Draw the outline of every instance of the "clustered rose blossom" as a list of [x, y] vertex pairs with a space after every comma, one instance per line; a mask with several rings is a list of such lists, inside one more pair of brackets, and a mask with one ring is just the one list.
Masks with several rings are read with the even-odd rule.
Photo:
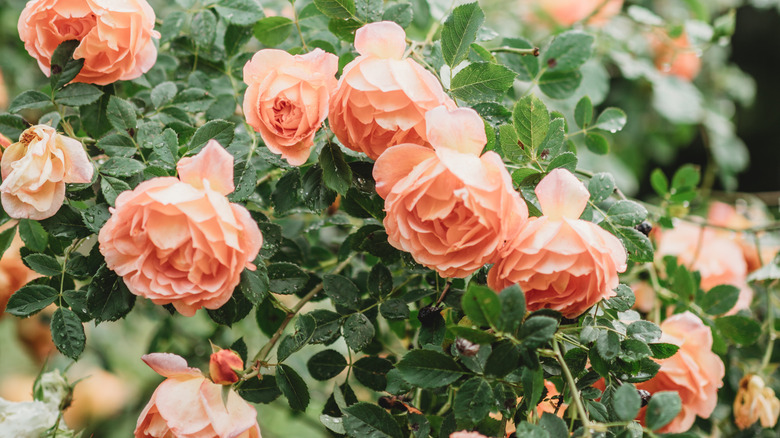
[[160, 34], [153, 30], [155, 22], [155, 13], [146, 0], [125, 0], [121, 1], [101, 0], [33, 0], [28, 2], [21, 14], [18, 23], [18, 31], [28, 53], [36, 59], [41, 69], [46, 75], [50, 75], [52, 55], [60, 43], [70, 40], [78, 40], [79, 44], [73, 55], [75, 59], [84, 59], [83, 69], [72, 81], [105, 85], [121, 80], [128, 80], [137, 78], [150, 69], [156, 61], [157, 51], [152, 38], [159, 38]]
[[[22, 262], [20, 255], [20, 249], [23, 244], [17, 233], [8, 249], [2, 255], [0, 259], [0, 318], [2, 318], [11, 295], [31, 280], [39, 276]], [[0, 230], [1, 231], [8, 227], [3, 226]]]
[[182, 315], [193, 316], [198, 308], [217, 309], [229, 300], [244, 268], [255, 269], [252, 263], [262, 246], [262, 236], [258, 226], [244, 206], [230, 203], [226, 196], [233, 191], [233, 157], [213, 139], [195, 156], [181, 159], [177, 166], [179, 177], [158, 177], [142, 182], [134, 190], [121, 193], [116, 200], [116, 207], [110, 209], [112, 215], [100, 231], [98, 241], [107, 266], [121, 276], [131, 293], [151, 299], [156, 304], [172, 304]]
[[625, 272], [627, 259], [625, 250], [617, 238], [594, 223], [578, 219], [589, 200], [589, 193], [582, 183], [569, 171], [560, 168], [552, 171], [537, 185], [535, 192], [540, 203], [543, 216], [529, 219], [502, 253], [500, 258], [488, 273], [488, 284], [495, 292], [517, 283], [525, 293], [528, 309], [532, 311], [544, 308], [560, 311], [565, 317], [575, 318], [602, 299], [615, 295], [614, 289], [618, 284], [618, 272]]
[[425, 112], [443, 104], [453, 109], [456, 105], [444, 92], [439, 82], [433, 75], [412, 59], [403, 57], [406, 46], [404, 30], [394, 22], [383, 21], [368, 24], [358, 29], [355, 35], [355, 47], [360, 55], [345, 66], [336, 91], [331, 100], [329, 115], [330, 127], [341, 143], [348, 148], [365, 154], [375, 160], [390, 146], [406, 143], [429, 147], [430, 143], [426, 136]]
[[4, 209], [12, 218], [41, 220], [52, 216], [59, 210], [65, 198], [65, 183], [91, 183], [94, 169], [81, 143], [76, 140], [57, 133], [54, 128], [46, 125], [36, 125], [24, 131], [18, 142], [11, 145], [6, 149], [0, 161], [0, 169], [3, 180], [0, 190], [0, 200]]
[[[693, 424], [696, 417], [707, 418], [711, 415], [717, 403], [717, 390], [722, 386], [725, 373], [725, 367], [721, 359], [711, 351], [713, 342], [711, 329], [692, 313], [686, 312], [672, 316], [661, 323], [662, 336], [659, 342], [676, 344], [679, 348], [678, 352], [670, 358], [659, 360], [660, 369], [654, 377], [647, 381], [636, 385], [637, 389], [643, 389], [653, 394], [660, 391], [673, 391], [679, 394], [682, 404], [682, 410], [670, 423], [657, 431], [663, 433], [679, 433], [687, 431]], [[639, 418], [644, 425], [645, 409], [641, 409]]]
[[386, 216], [384, 222], [390, 245], [411, 253], [417, 262], [436, 270], [443, 277], [465, 277], [492, 260], [528, 216], [527, 207], [513, 188], [511, 179], [499, 155], [491, 151], [479, 156], [486, 142], [483, 122], [474, 110], [462, 108], [451, 110], [441, 106], [426, 113], [427, 137], [434, 149], [417, 144], [403, 144], [391, 147], [378, 158], [373, 171], [377, 192], [385, 201]]
[[763, 428], [773, 428], [777, 423], [780, 412], [780, 400], [777, 398], [773, 389], [765, 385], [764, 381], [758, 375], [752, 374], [748, 374], [741, 379], [733, 407], [734, 412], [735, 422], [739, 429], [743, 430], [748, 428], [758, 421]]
[[209, 380], [196, 368], [190, 368], [182, 357], [168, 353], [153, 353], [142, 356], [143, 361], [159, 374], [167, 378], [157, 388], [138, 419], [134, 434], [135, 438], [193, 438], [204, 437], [227, 438], [261, 438], [255, 408], [242, 399], [235, 391], [230, 390], [223, 402], [223, 387]]
[[650, 41], [655, 60], [655, 64], [658, 70], [665, 74], [672, 75], [691, 82], [698, 74], [701, 68], [701, 60], [699, 55], [691, 45], [687, 35], [683, 34], [673, 39], [664, 32], [659, 31], [649, 36]]
[[248, 86], [243, 103], [243, 110], [247, 121], [262, 137], [268, 149], [286, 159], [291, 165], [301, 165], [308, 159], [315, 134], [327, 116], [330, 96], [335, 89], [337, 82], [335, 75], [338, 69], [338, 57], [318, 49], [303, 55], [292, 55], [283, 50], [265, 49], [256, 53], [244, 68], [243, 79]]
[[547, 22], [551, 21], [559, 25], [568, 27], [586, 18], [589, 25], [602, 26], [621, 11], [623, 4], [623, 0], [599, 0], [520, 0], [520, 5], [530, 12], [528, 20]]

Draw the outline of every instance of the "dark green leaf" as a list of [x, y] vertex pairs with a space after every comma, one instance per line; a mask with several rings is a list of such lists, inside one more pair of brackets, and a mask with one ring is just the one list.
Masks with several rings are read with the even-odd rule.
[[557, 329], [558, 323], [556, 319], [546, 316], [532, 316], [526, 320], [524, 324], [521, 327], [518, 337], [527, 345], [531, 348], [545, 343], [551, 340]]
[[136, 110], [134, 105], [128, 101], [114, 96], [110, 96], [107, 111], [107, 117], [110, 124], [116, 129], [120, 131], [125, 131], [136, 128], [137, 124]]
[[77, 315], [71, 310], [66, 308], [60, 307], [53, 314], [50, 326], [53, 341], [58, 350], [64, 355], [72, 359], [76, 360], [84, 350], [86, 339], [82, 323]]
[[97, 143], [97, 147], [105, 151], [108, 156], [113, 157], [115, 156], [120, 157], [131, 157], [135, 155], [137, 151], [136, 145], [131, 137], [124, 133], [113, 133], [101, 138]]
[[26, 317], [36, 313], [54, 302], [58, 297], [58, 291], [51, 287], [43, 285], [31, 284], [18, 289], [10, 298], [5, 311], [15, 316]]
[[239, 202], [244, 201], [250, 197], [256, 188], [257, 182], [257, 173], [255, 168], [251, 161], [243, 160], [239, 160], [235, 162], [234, 171], [234, 182], [235, 190], [227, 198], [232, 202]]
[[564, 32], [556, 36], [551, 45], [542, 54], [543, 60], [547, 64], [549, 72], [566, 72], [578, 69], [583, 64], [590, 58], [594, 40], [593, 36], [581, 31], [572, 30]]
[[568, 438], [570, 435], [566, 423], [558, 416], [549, 412], [543, 412], [539, 422], [539, 426], [548, 432], [550, 438]]
[[352, 437], [369, 438], [402, 438], [403, 435], [398, 424], [390, 414], [385, 410], [376, 405], [364, 402], [359, 402], [344, 409], [344, 427], [348, 436]]
[[388, 296], [393, 290], [393, 281], [391, 273], [385, 265], [381, 263], [379, 263], [372, 268], [368, 277], [367, 288], [370, 294], [377, 299]]
[[592, 132], [588, 132], [585, 137], [585, 143], [588, 149], [592, 152], [599, 155], [606, 155], [609, 151], [609, 144], [606, 138], [602, 135], [598, 133]]
[[347, 164], [344, 159], [343, 153], [337, 144], [330, 142], [324, 146], [320, 154], [319, 161], [323, 171], [323, 180], [328, 187], [345, 196], [351, 184], [352, 178], [352, 173], [351, 169]]
[[287, 359], [293, 353], [300, 350], [311, 338], [316, 327], [315, 319], [310, 315], [306, 314], [302, 314], [297, 317], [295, 325], [295, 332], [291, 335], [285, 336], [280, 342], [277, 353], [277, 360], [281, 362]]
[[660, 328], [655, 324], [649, 321], [644, 321], [640, 320], [632, 323], [626, 328], [626, 336], [640, 340], [646, 343], [651, 343], [660, 339], [662, 333]]
[[656, 430], [664, 426], [674, 419], [682, 408], [680, 397], [676, 392], [668, 391], [663, 391], [654, 393], [647, 407], [645, 421], [648, 428], [652, 430]]
[[198, 152], [212, 139], [216, 140], [221, 146], [227, 148], [233, 140], [234, 136], [235, 123], [224, 120], [211, 120], [196, 130], [191, 139], [188, 147], [188, 151], [194, 153]]
[[495, 336], [483, 330], [462, 326], [451, 326], [447, 329], [456, 337], [463, 338], [471, 342], [478, 344], [489, 344], [496, 341], [496, 337]]
[[647, 236], [632, 227], [613, 227], [606, 221], [602, 221], [599, 225], [617, 237], [626, 249], [629, 260], [641, 263], [653, 261], [653, 247]]
[[59, 44], [52, 55], [50, 64], [51, 68], [50, 80], [52, 89], [57, 90], [64, 86], [76, 77], [81, 70], [85, 61], [85, 58], [73, 59], [73, 53], [80, 44], [80, 40], [68, 40]]
[[256, 315], [256, 320], [261, 331], [269, 337], [270, 337], [275, 333], [287, 316], [286, 312], [283, 311], [274, 306], [272, 300], [268, 299], [265, 300], [257, 306]]
[[266, 46], [271, 47], [279, 45], [289, 36], [293, 29], [293, 22], [289, 18], [280, 16], [274, 16], [272, 17], [267, 17], [257, 22], [253, 29], [254, 36]]
[[274, 191], [271, 196], [276, 214], [283, 214], [296, 207], [300, 199], [301, 183], [300, 170], [296, 167], [286, 172], [279, 180]]
[[393, 368], [393, 364], [388, 360], [380, 357], [366, 356], [355, 362], [352, 366], [352, 370], [358, 381], [367, 387], [376, 391], [384, 391], [387, 385], [387, 373]]
[[594, 127], [614, 133], [623, 129], [627, 121], [627, 117], [624, 111], [618, 108], [610, 107], [604, 110], [598, 117], [594, 126]]
[[590, 193], [591, 202], [598, 203], [607, 199], [615, 190], [616, 186], [614, 178], [610, 173], [600, 172], [602, 173], [596, 173], [591, 179], [588, 185], [588, 190]]
[[[23, 219], [19, 221], [18, 228], [19, 234], [26, 247], [32, 251], [41, 252], [46, 249], [48, 242], [48, 235], [39, 222], [27, 219]], [[6, 230], [0, 236], [0, 242], [5, 243]], [[7, 247], [6, 245], [0, 244], [0, 248], [4, 252]], [[14, 233], [11, 228], [10, 234], [12, 237]]]
[[[182, 110], [191, 112], [206, 111], [213, 102], [214, 98], [206, 90], [198, 88], [186, 88], [176, 95], [173, 100], [172, 105]], [[222, 145], [227, 147], [227, 143]], [[207, 122], [205, 126], [211, 122]]]
[[405, 380], [414, 385], [426, 388], [435, 388], [448, 385], [458, 379], [463, 373], [453, 359], [443, 354], [430, 350], [412, 350], [403, 357], [403, 358], [396, 366], [400, 371]]
[[380, 306], [380, 312], [382, 316], [389, 320], [403, 320], [409, 318], [410, 312], [408, 305], [403, 299], [396, 298], [383, 302]]
[[755, 343], [761, 335], [761, 325], [755, 320], [751, 318], [739, 315], [722, 316], [715, 320], [715, 325], [722, 335], [729, 339], [737, 344], [745, 346]]
[[265, 266], [258, 266], [257, 270], [251, 271], [245, 268], [241, 274], [240, 288], [244, 295], [253, 305], [257, 305], [264, 301], [268, 294], [270, 283]]
[[277, 385], [275, 376], [271, 375], [262, 375], [262, 379], [258, 378], [253, 378], [243, 383], [241, 387], [238, 390], [238, 394], [247, 401], [254, 403], [262, 403], [266, 404], [273, 401], [281, 395], [281, 391]]
[[97, 323], [105, 321], [115, 321], [125, 316], [133, 307], [137, 297], [129, 291], [121, 277], [118, 277], [114, 272], [103, 265], [98, 270], [92, 281], [88, 287], [87, 298], [87, 304], [90, 315]]
[[151, 99], [154, 107], [158, 109], [163, 106], [172, 101], [176, 95], [178, 91], [176, 84], [172, 82], [167, 81], [159, 84], [152, 89], [151, 94]]
[[575, 171], [578, 163], [577, 157], [574, 153], [570, 152], [564, 152], [551, 160], [547, 168], [548, 172], [553, 170], [557, 168], [563, 168], [573, 172]]
[[279, 364], [276, 369], [276, 374], [277, 384], [282, 393], [288, 400], [290, 408], [296, 411], [304, 411], [308, 405], [310, 400], [309, 390], [304, 380], [298, 374], [295, 370], [288, 366], [283, 364]]
[[322, 168], [318, 163], [308, 169], [302, 180], [302, 188], [301, 193], [303, 197], [303, 201], [310, 210], [316, 212], [327, 208], [335, 202], [337, 196], [337, 192], [327, 187], [324, 182], [324, 173]]
[[514, 334], [519, 328], [525, 315], [526, 307], [525, 296], [519, 286], [513, 285], [503, 290], [499, 295], [501, 309], [500, 316], [497, 323], [497, 329], [512, 334]]
[[204, 9], [199, 12], [192, 18], [191, 25], [191, 34], [194, 42], [200, 47], [207, 49], [213, 44], [216, 36], [217, 19], [213, 12], [209, 9]]
[[517, 102], [514, 107], [513, 112], [513, 121], [515, 130], [519, 140], [525, 148], [529, 148], [535, 150], [541, 145], [547, 134], [549, 128], [550, 120], [548, 110], [542, 101], [533, 95], [528, 95]]
[[650, 347], [652, 353], [652, 357], [658, 359], [665, 359], [673, 356], [679, 350], [679, 346], [674, 344], [662, 343], [652, 343], [647, 345]]
[[636, 339], [627, 339], [621, 342], [621, 349], [619, 356], [623, 361], [631, 363], [636, 362], [652, 355], [652, 352], [648, 345], [644, 342]]
[[624, 284], [619, 284], [617, 288], [615, 288], [616, 296], [606, 300], [605, 304], [617, 311], [621, 312], [626, 311], [632, 308], [635, 302], [635, 294], [631, 288]]
[[354, 351], [360, 351], [368, 345], [374, 337], [375, 333], [375, 328], [369, 319], [363, 313], [354, 313], [344, 323], [342, 327], [342, 334], [349, 348]]
[[4, 135], [11, 140], [14, 141], [19, 139], [23, 131], [30, 126], [21, 116], [13, 114], [0, 114], [0, 134]]
[[477, 424], [485, 418], [493, 407], [495, 403], [492, 389], [487, 381], [480, 377], [473, 377], [464, 383], [458, 390], [455, 396], [453, 408], [456, 419], [467, 424]]
[[284, 262], [274, 263], [268, 266], [269, 287], [271, 292], [279, 294], [292, 294], [300, 292], [305, 287], [309, 280], [309, 275], [303, 271], [296, 265]]
[[697, 303], [705, 313], [712, 315], [720, 315], [727, 312], [732, 309], [737, 302], [740, 294], [740, 289], [732, 285], [722, 284], [712, 288], [697, 301]]
[[215, 9], [224, 20], [235, 25], [246, 26], [251, 25], [264, 17], [264, 13], [258, 2], [254, 0], [221, 0], [215, 4]]
[[314, 3], [319, 10], [325, 15], [334, 19], [345, 19], [353, 17], [356, 13], [356, 9], [354, 0], [314, 0]]
[[583, 96], [576, 105], [574, 114], [576, 123], [578, 127], [583, 128], [587, 128], [591, 124], [593, 116], [593, 106], [591, 100], [588, 96]]
[[[55, 102], [62, 105], [77, 107], [90, 104], [96, 102], [103, 94], [103, 92], [95, 86], [83, 83], [74, 83], [63, 87], [55, 96]], [[133, 120], [135, 120], [134, 115], [133, 111]]]
[[472, 283], [463, 297], [461, 302], [463, 311], [474, 324], [481, 326], [488, 326], [495, 327], [501, 312], [501, 306], [500, 301], [496, 293], [489, 288]]
[[597, 351], [602, 358], [606, 361], [610, 361], [615, 358], [620, 351], [620, 340], [617, 334], [614, 331], [606, 330], [601, 333], [596, 342]]
[[326, 295], [332, 299], [335, 303], [350, 309], [358, 309], [359, 301], [359, 291], [352, 281], [342, 275], [327, 274], [323, 278], [323, 289]]
[[102, 193], [109, 205], [114, 206], [117, 196], [124, 191], [131, 190], [130, 186], [125, 182], [119, 179], [107, 176], [102, 176], [100, 184]]
[[502, 377], [514, 371], [518, 368], [518, 363], [520, 355], [519, 348], [509, 341], [500, 341], [498, 344], [494, 345], [490, 354], [485, 364], [484, 373], [489, 376]]
[[455, 8], [445, 21], [442, 28], [441, 36], [442, 52], [444, 59], [449, 66], [454, 67], [467, 58], [470, 49], [470, 45], [476, 40], [477, 33], [484, 21], [485, 17], [477, 2], [474, 2], [461, 5]]
[[583, 78], [580, 71], [576, 70], [575, 71], [557, 72], [545, 72], [540, 78], [538, 82], [539, 88], [546, 95], [554, 99], [566, 99], [573, 95], [575, 91], [579, 88]]
[[126, 177], [134, 175], [143, 171], [147, 167], [141, 162], [131, 158], [121, 157], [111, 157], [101, 165], [100, 170], [102, 174], [118, 177]]
[[62, 267], [58, 261], [52, 256], [45, 254], [35, 253], [24, 257], [24, 261], [27, 266], [36, 272], [46, 276], [55, 276], [60, 275], [62, 271]]
[[625, 226], [634, 226], [640, 223], [647, 218], [647, 210], [640, 204], [636, 202], [628, 200], [619, 200], [612, 205], [607, 212], [610, 220], [615, 224]]
[[309, 372], [314, 379], [322, 381], [328, 380], [340, 374], [347, 365], [347, 362], [343, 355], [334, 350], [328, 349], [320, 352], [311, 357], [306, 364]]
[[499, 100], [504, 93], [512, 86], [516, 73], [506, 67], [498, 64], [487, 62], [477, 62], [471, 64], [456, 74], [452, 81], [450, 91], [454, 97], [470, 102], [494, 101]]
[[45, 94], [35, 90], [28, 90], [18, 95], [10, 104], [8, 108], [8, 112], [15, 113], [25, 109], [31, 109], [44, 108], [51, 105], [51, 98]]
[[391, 21], [395, 22], [404, 28], [408, 27], [411, 23], [413, 19], [413, 9], [411, 4], [407, 3], [391, 4], [384, 12], [382, 18], [383, 21]]

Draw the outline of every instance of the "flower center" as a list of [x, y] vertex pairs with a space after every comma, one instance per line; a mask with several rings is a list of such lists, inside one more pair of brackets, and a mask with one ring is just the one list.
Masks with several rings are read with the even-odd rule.
[[62, 17], [58, 18], [52, 23], [60, 34], [65, 40], [75, 39], [80, 40], [96, 25], [96, 15], [92, 13], [84, 17], [77, 19]]

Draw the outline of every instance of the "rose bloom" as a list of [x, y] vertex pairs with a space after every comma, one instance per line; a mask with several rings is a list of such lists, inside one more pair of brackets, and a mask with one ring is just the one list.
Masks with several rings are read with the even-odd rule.
[[474, 431], [467, 431], [463, 430], [465, 431], [460, 431], [454, 432], [448, 437], [450, 438], [489, 438], [484, 435], [478, 432]]
[[[679, 394], [682, 404], [682, 410], [670, 423], [657, 431], [661, 433], [679, 433], [687, 431], [693, 424], [696, 417], [708, 418], [716, 406], [718, 388], [722, 387], [725, 368], [721, 359], [711, 351], [713, 340], [711, 330], [695, 315], [687, 311], [686, 312], [671, 316], [660, 324], [662, 335], [660, 342], [674, 344], [680, 347], [675, 356], [657, 361], [661, 366], [657, 374], [649, 380], [636, 385], [637, 389], [643, 389], [653, 394], [660, 391], [673, 391]], [[639, 414], [639, 421], [644, 425], [645, 408]]]
[[134, 190], [121, 193], [116, 200], [116, 208], [110, 208], [112, 215], [100, 231], [98, 238], [101, 252], [105, 257], [107, 266], [121, 276], [131, 293], [151, 299], [156, 304], [172, 304], [182, 315], [193, 316], [198, 308], [217, 309], [229, 300], [244, 268], [254, 269], [252, 262], [262, 246], [262, 236], [256, 223], [244, 206], [229, 203], [226, 195], [233, 191], [233, 157], [213, 139], [195, 156], [181, 159], [177, 166], [179, 177], [157, 177], [141, 183]]
[[[9, 147], [13, 142], [7, 137], [0, 133], [0, 147], [5, 148]], [[1, 156], [2, 156], [1, 152], [0, 155]]]
[[758, 376], [753, 374], [749, 374], [740, 379], [739, 388], [734, 403], [733, 408], [735, 419], [735, 423], [739, 429], [743, 430], [748, 428], [758, 421], [763, 428], [773, 428], [777, 424], [778, 416], [780, 416], [780, 400], [777, 398], [773, 389], [765, 385], [764, 381]]
[[286, 159], [291, 165], [301, 165], [308, 159], [315, 134], [328, 114], [329, 95], [334, 91], [337, 83], [335, 76], [338, 69], [338, 57], [318, 48], [304, 55], [291, 55], [284, 50], [265, 49], [256, 53], [244, 68], [244, 82], [248, 85], [243, 102], [243, 109], [247, 121], [262, 137], [268, 149]]
[[406, 46], [404, 30], [394, 22], [383, 21], [368, 24], [358, 29], [355, 35], [355, 47], [360, 55], [345, 66], [336, 91], [330, 103], [329, 119], [331, 128], [342, 144], [355, 151], [362, 152], [375, 160], [388, 148], [395, 145], [406, 143], [429, 147], [430, 145], [426, 136], [425, 112], [443, 104], [451, 108], [456, 106], [446, 95], [437, 79], [414, 60], [403, 57]]
[[654, 54], [656, 68], [661, 72], [668, 75], [673, 75], [688, 81], [692, 81], [698, 74], [701, 68], [701, 59], [695, 50], [691, 46], [687, 36], [683, 34], [676, 38], [672, 38], [663, 32], [659, 31], [649, 36], [652, 51]]
[[255, 409], [232, 390], [229, 391], [225, 403], [222, 395], [223, 387], [210, 381], [196, 368], [190, 368], [182, 357], [168, 353], [153, 353], [142, 356], [143, 361], [159, 374], [167, 378], [157, 388], [138, 419], [134, 434], [135, 438], [185, 438], [208, 437], [231, 438], [261, 438]]
[[642, 280], [629, 284], [635, 295], [635, 303], [633, 308], [643, 313], [650, 313], [655, 307], [656, 293], [653, 287], [649, 282]]
[[623, 4], [623, 0], [608, 0], [605, 5], [603, 0], [520, 0], [520, 5], [528, 11], [528, 19], [532, 21], [552, 22], [562, 26], [569, 27], [575, 23], [588, 18], [587, 23], [596, 26], [602, 26], [621, 11]]
[[81, 143], [76, 140], [57, 133], [54, 128], [47, 125], [37, 125], [23, 131], [19, 142], [13, 144], [6, 149], [0, 161], [0, 169], [3, 181], [0, 187], [0, 201], [7, 214], [14, 218], [23, 218], [39, 220], [54, 216], [65, 200], [65, 183], [91, 183], [94, 169]]
[[56, 347], [53, 341], [50, 327], [52, 317], [57, 307], [53, 304], [48, 306], [41, 311], [30, 317], [16, 319], [16, 332], [19, 343], [34, 361], [39, 365], [45, 363], [52, 355], [57, 353]]
[[517, 283], [525, 293], [528, 309], [532, 311], [544, 308], [560, 311], [565, 317], [572, 318], [578, 316], [602, 299], [615, 295], [614, 289], [618, 284], [618, 272], [625, 272], [627, 259], [625, 250], [617, 238], [594, 223], [578, 219], [589, 200], [589, 193], [582, 183], [570, 172], [564, 169], [554, 169], [538, 184], [535, 190], [544, 216], [529, 219], [488, 273], [488, 284], [495, 292]]
[[513, 189], [511, 179], [499, 155], [491, 151], [479, 156], [486, 142], [483, 122], [474, 110], [466, 108], [451, 110], [441, 106], [426, 113], [427, 135], [434, 149], [414, 144], [404, 144], [391, 147], [377, 160], [373, 171], [377, 192], [385, 201], [386, 216], [384, 222], [390, 244], [411, 254], [417, 262], [436, 270], [442, 277], [465, 277], [489, 262], [528, 216], [526, 205]]
[[[17, 233], [8, 249], [2, 255], [0, 259], [0, 318], [3, 317], [8, 301], [12, 294], [31, 280], [39, 276], [22, 262], [20, 255], [20, 249], [23, 244]], [[0, 232], [8, 227], [2, 226]]]
[[[742, 230], [771, 223], [772, 219], [763, 207], [756, 205], [740, 205], [736, 207], [720, 202], [712, 202], [710, 206], [707, 219], [708, 223], [729, 228], [733, 230]], [[741, 248], [747, 264], [747, 273], [752, 272], [771, 261], [780, 248], [776, 239], [771, 241], [771, 235], [759, 234], [760, 246], [760, 254], [753, 234], [720, 230], [715, 230], [720, 235], [736, 242]]]
[[28, 2], [18, 21], [18, 31], [28, 53], [36, 59], [42, 71], [49, 77], [52, 55], [60, 43], [70, 40], [78, 40], [79, 44], [73, 55], [75, 59], [84, 59], [83, 69], [72, 81], [105, 85], [121, 80], [128, 80], [137, 78], [150, 69], [156, 61], [157, 50], [151, 38], [159, 38], [160, 34], [153, 30], [155, 22], [155, 13], [146, 0], [125, 0], [120, 2], [105, 0], [33, 0]]
[[747, 265], [741, 248], [731, 237], [718, 233], [712, 228], [698, 226], [689, 222], [680, 221], [675, 223], [674, 228], [670, 230], [657, 231], [657, 248], [655, 255], [658, 260], [662, 260], [667, 255], [677, 256], [679, 264], [685, 265], [688, 269], [699, 271], [701, 275], [701, 288], [706, 291], [717, 285], [726, 284], [735, 286], [741, 289], [739, 300], [731, 312], [733, 313], [741, 309], [748, 309], [753, 297], [753, 291], [747, 284]]

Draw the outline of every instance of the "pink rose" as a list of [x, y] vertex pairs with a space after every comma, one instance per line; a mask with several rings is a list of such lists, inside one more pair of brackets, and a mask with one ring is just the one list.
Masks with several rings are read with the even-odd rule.
[[486, 142], [484, 124], [476, 112], [470, 109], [449, 110], [442, 105], [426, 113], [427, 136], [434, 149], [414, 144], [403, 144], [390, 148], [377, 159], [373, 172], [378, 194], [385, 199], [386, 216], [384, 222], [390, 244], [397, 248], [411, 253], [417, 262], [436, 270], [444, 277], [465, 277], [491, 261], [528, 215], [527, 207], [512, 187], [511, 179], [500, 157], [491, 151], [479, 156]]
[[385, 21], [367, 24], [356, 31], [355, 47], [360, 55], [346, 66], [330, 105], [329, 119], [331, 128], [342, 144], [355, 151], [362, 152], [375, 160], [388, 148], [395, 145], [406, 143], [429, 147], [430, 145], [426, 136], [425, 112], [443, 104], [453, 109], [456, 105], [446, 95], [436, 77], [413, 60], [403, 57], [406, 46], [404, 30], [396, 23]]
[[159, 33], [153, 30], [155, 22], [155, 13], [146, 0], [126, 0], [122, 1], [98, 0], [33, 0], [28, 2], [18, 21], [18, 31], [28, 53], [36, 59], [42, 71], [49, 77], [52, 55], [59, 44], [68, 40], [76, 40], [80, 42], [73, 55], [75, 59], [84, 59], [84, 67], [72, 81], [105, 85], [121, 80], [135, 79], [150, 69], [156, 61], [157, 50], [151, 38], [160, 38]]
[[229, 300], [244, 268], [255, 269], [252, 263], [262, 246], [262, 236], [257, 224], [243, 206], [229, 203], [226, 195], [233, 191], [233, 157], [213, 139], [195, 156], [181, 159], [177, 166], [179, 177], [157, 177], [141, 183], [134, 190], [121, 193], [116, 200], [116, 207], [109, 210], [113, 213], [99, 233], [100, 252], [105, 256], [107, 266], [121, 276], [131, 293], [151, 299], [156, 304], [172, 304], [182, 315], [193, 316], [198, 308], [217, 309]]
[[81, 143], [76, 140], [57, 133], [54, 128], [47, 125], [37, 125], [23, 131], [19, 142], [13, 144], [6, 149], [0, 161], [0, 169], [3, 180], [0, 190], [0, 200], [4, 209], [10, 217], [40, 220], [53, 216], [60, 208], [65, 198], [65, 183], [91, 183], [94, 169]]
[[582, 183], [568, 171], [560, 168], [552, 171], [538, 185], [535, 190], [544, 216], [529, 219], [488, 274], [488, 284], [494, 291], [500, 291], [513, 284], [518, 284], [525, 293], [528, 309], [532, 311], [544, 308], [558, 310], [567, 318], [577, 317], [602, 299], [615, 295], [614, 289], [618, 284], [618, 272], [625, 272], [627, 259], [625, 250], [617, 238], [594, 223], [578, 219], [588, 202], [589, 193]]
[[167, 378], [157, 388], [138, 419], [134, 434], [135, 438], [167, 438], [171, 437], [184, 438], [209, 437], [222, 438], [261, 438], [255, 409], [231, 389], [223, 403], [223, 386], [216, 384], [205, 378], [197, 368], [190, 368], [182, 357], [168, 353], [153, 353], [142, 356], [142, 360], [159, 374]]
[[537, 20], [544, 22], [551, 21], [562, 26], [568, 27], [582, 20], [587, 19], [588, 24], [596, 26], [602, 26], [621, 11], [623, 4], [623, 0], [608, 0], [605, 4], [604, 0], [521, 0], [520, 3], [530, 10], [531, 16]]
[[662, 73], [676, 76], [687, 81], [692, 81], [698, 74], [701, 68], [701, 60], [699, 55], [694, 48], [692, 48], [688, 39], [687, 35], [683, 34], [676, 38], [672, 38], [662, 31], [650, 35], [651, 48], [654, 54], [656, 68]]
[[[696, 316], [687, 311], [666, 319], [660, 326], [663, 332], [660, 342], [675, 344], [680, 347], [675, 355], [667, 359], [657, 360], [661, 367], [657, 374], [650, 380], [636, 385], [637, 389], [643, 389], [653, 394], [660, 391], [676, 391], [682, 400], [682, 410], [670, 423], [657, 431], [661, 433], [679, 433], [687, 431], [693, 424], [696, 417], [708, 418], [716, 406], [718, 388], [722, 387], [725, 370], [722, 360], [711, 351], [713, 340], [711, 330]], [[645, 409], [641, 409], [639, 417], [640, 421], [644, 425]]]
[[243, 102], [243, 108], [247, 122], [261, 135], [268, 149], [277, 154], [281, 154], [289, 163], [296, 166], [305, 163], [309, 156], [315, 134], [327, 116], [329, 99], [337, 84], [335, 76], [338, 69], [338, 58], [334, 55], [318, 49], [304, 55], [291, 55], [285, 51], [273, 49], [265, 49], [256, 53], [244, 68], [244, 82], [248, 85]]

